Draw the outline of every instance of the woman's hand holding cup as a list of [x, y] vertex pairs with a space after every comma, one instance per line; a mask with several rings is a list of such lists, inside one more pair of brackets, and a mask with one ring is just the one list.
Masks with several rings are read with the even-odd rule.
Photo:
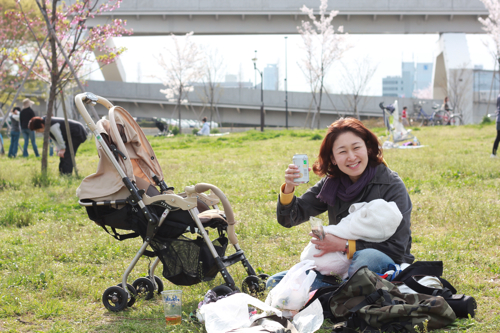
[[326, 234], [324, 240], [319, 240], [317, 236], [312, 232], [308, 235], [312, 237], [311, 243], [315, 245], [315, 248], [322, 252], [313, 257], [320, 257], [328, 253], [333, 252], [345, 251], [345, 245], [347, 240], [338, 237], [332, 234]]

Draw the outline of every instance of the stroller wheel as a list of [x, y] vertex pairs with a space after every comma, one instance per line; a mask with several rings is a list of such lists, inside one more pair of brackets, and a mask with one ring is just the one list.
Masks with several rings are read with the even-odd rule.
[[157, 293], [160, 294], [164, 290], [164, 286], [162, 281], [159, 277], [155, 275], [154, 278], [155, 282], [157, 286]]
[[103, 294], [102, 299], [104, 306], [109, 310], [114, 312], [118, 312], [124, 310], [127, 306], [128, 296], [126, 291], [121, 288], [117, 286], [114, 286], [107, 288]]
[[265, 280], [259, 277], [252, 275], [250, 275], [245, 278], [242, 283], [242, 290], [243, 292], [253, 296], [256, 296], [261, 294], [265, 291], [266, 287]]
[[133, 284], [134, 288], [136, 288], [139, 297], [144, 297], [145, 300], [148, 300], [154, 297], [154, 286], [152, 282], [148, 278], [142, 277], [144, 278], [139, 278], [134, 281]]
[[216, 293], [217, 296], [224, 296], [229, 294], [233, 292], [233, 290], [229, 287], [225, 285], [220, 285], [213, 288], [212, 287], [212, 291]]
[[259, 274], [258, 277], [259, 278], [263, 281], [265, 282], [270, 276], [268, 274], [262, 273], [263, 274]]
[[[135, 288], [132, 285], [128, 284], [127, 283], [127, 288], [130, 294], [131, 294], [131, 298], [128, 301], [127, 305], [128, 307], [132, 307], [135, 303], [137, 296], [137, 292]], [[122, 283], [120, 283], [116, 285], [119, 287], [122, 288]]]

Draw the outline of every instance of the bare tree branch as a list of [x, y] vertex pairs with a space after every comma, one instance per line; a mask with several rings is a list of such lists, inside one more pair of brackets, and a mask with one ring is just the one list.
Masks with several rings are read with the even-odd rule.
[[378, 64], [373, 64], [370, 58], [366, 57], [361, 60], [355, 60], [355, 64], [349, 67], [344, 63], [342, 63], [342, 84], [344, 97], [347, 101], [351, 110], [352, 110], [355, 118], [360, 119], [359, 112], [360, 103], [364, 101], [366, 96], [363, 96], [366, 92], [369, 83], [377, 70]]

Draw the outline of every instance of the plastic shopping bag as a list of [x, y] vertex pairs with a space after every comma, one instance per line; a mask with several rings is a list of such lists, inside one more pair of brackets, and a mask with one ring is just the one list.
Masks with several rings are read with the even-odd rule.
[[237, 293], [212, 303], [206, 304], [201, 307], [199, 311], [205, 322], [205, 326], [207, 333], [217, 333], [226, 332], [236, 328], [249, 327], [251, 323], [248, 310], [248, 305], [251, 305], [264, 311], [274, 313], [281, 318], [282, 312], [247, 294], [241, 293]]
[[303, 309], [297, 314], [294, 317], [292, 322], [297, 331], [301, 333], [312, 333], [320, 329], [324, 321], [323, 309], [319, 299], [314, 300], [307, 308]]
[[310, 288], [316, 277], [316, 273], [311, 269], [315, 268], [313, 260], [304, 260], [291, 268], [284, 277], [269, 293], [266, 299], [266, 304], [283, 311], [283, 316], [290, 318], [296, 313], [301, 310], [308, 300]]

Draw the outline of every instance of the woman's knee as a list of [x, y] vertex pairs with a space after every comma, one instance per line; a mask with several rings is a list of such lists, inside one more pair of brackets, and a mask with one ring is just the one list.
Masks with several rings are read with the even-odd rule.
[[266, 289], [273, 288], [282, 280], [288, 271], [285, 271], [278, 273], [268, 278], [266, 282]]
[[348, 272], [349, 278], [353, 274], [360, 268], [366, 265], [368, 269], [376, 273], [384, 273], [388, 270], [390, 265], [394, 265], [395, 263], [389, 256], [382, 252], [378, 250], [374, 249], [366, 249], [358, 251], [354, 253], [352, 262], [349, 268]]

